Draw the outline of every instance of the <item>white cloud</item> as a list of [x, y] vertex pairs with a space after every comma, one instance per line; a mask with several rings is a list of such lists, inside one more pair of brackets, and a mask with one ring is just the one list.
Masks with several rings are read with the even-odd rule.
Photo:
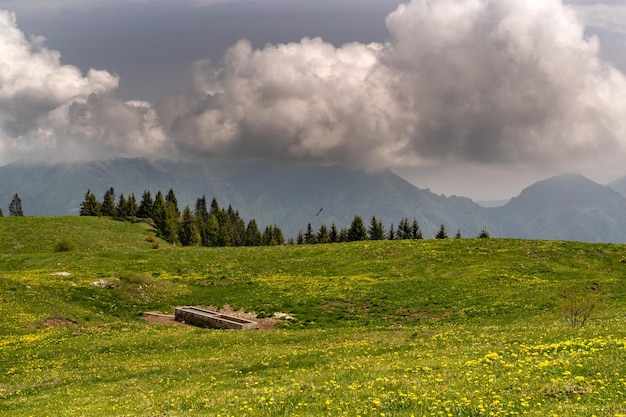
[[433, 1], [416, 0], [400, 7], [386, 19], [391, 38], [389, 44], [348, 44], [337, 48], [317, 38], [254, 50], [245, 40], [230, 48], [221, 65], [198, 64], [194, 69], [198, 92], [193, 98], [176, 97], [177, 106], [164, 106], [163, 119], [185, 152], [232, 155], [247, 154], [351, 163], [377, 167], [425, 164], [449, 160], [497, 163], [551, 164], [557, 160], [570, 161], [604, 153], [622, 152], [626, 135], [623, 115], [626, 110], [626, 80], [623, 74], [600, 59], [597, 39], [585, 39], [584, 28], [572, 10], [557, 0], [443, 0]]
[[156, 145], [164, 142], [164, 136], [157, 124], [156, 115], [148, 103], [124, 103], [109, 96], [116, 89], [119, 81], [117, 76], [105, 71], [90, 69], [85, 77], [78, 68], [60, 63], [60, 53], [45, 47], [43, 38], [26, 39], [17, 26], [14, 14], [0, 10], [0, 43], [3, 49], [0, 64], [0, 162], [7, 162], [15, 158], [34, 157], [41, 159], [70, 159], [92, 158], [117, 154], [141, 154], [150, 153]]

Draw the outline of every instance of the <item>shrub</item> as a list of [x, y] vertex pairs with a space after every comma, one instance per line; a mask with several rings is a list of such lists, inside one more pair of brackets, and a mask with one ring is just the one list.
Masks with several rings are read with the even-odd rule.
[[570, 289], [561, 295], [559, 306], [562, 316], [567, 323], [572, 327], [580, 327], [586, 324], [598, 306], [600, 298], [597, 293], [588, 290], [583, 292]]
[[66, 252], [71, 251], [75, 249], [75, 244], [68, 238], [63, 237], [65, 238], [62, 238], [55, 244], [54, 249], [55, 252]]

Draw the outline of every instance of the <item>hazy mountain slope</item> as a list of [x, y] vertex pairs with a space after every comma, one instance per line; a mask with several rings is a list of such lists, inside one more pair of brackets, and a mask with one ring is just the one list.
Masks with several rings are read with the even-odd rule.
[[626, 177], [622, 177], [622, 178], [616, 180], [608, 184], [607, 185], [607, 186], [620, 193], [621, 195], [626, 196]]
[[[106, 189], [113, 185], [117, 195], [135, 193], [137, 200], [147, 188], [154, 195], [159, 189], [165, 192], [171, 187], [175, 190], [181, 208], [187, 204], [193, 206], [197, 197], [204, 195], [209, 199], [215, 197], [221, 205], [232, 204], [245, 219], [256, 218], [260, 226], [277, 223], [288, 235], [294, 235], [310, 223], [316, 231], [323, 222], [329, 226], [334, 222], [339, 227], [348, 226], [355, 214], [361, 215], [368, 226], [372, 214], [382, 219], [387, 229], [392, 222], [396, 225], [401, 218], [417, 219], [426, 237], [433, 236], [441, 223], [445, 224], [452, 235], [459, 228], [464, 236], [476, 236], [483, 226], [489, 224], [485, 217], [486, 210], [466, 198], [438, 196], [427, 190], [420, 190], [391, 172], [365, 173], [337, 167], [289, 165], [275, 165], [255, 163], [221, 164], [161, 162], [150, 162], [144, 159], [117, 159], [115, 160], [76, 164], [42, 165], [11, 164], [0, 168], [0, 204], [7, 207], [13, 194], [17, 192], [21, 197], [26, 215], [59, 215], [76, 214], [86, 191], [90, 189], [101, 199]], [[315, 216], [322, 207], [322, 212]]]
[[580, 175], [569, 174], [550, 178], [532, 185], [522, 191], [518, 197], [512, 199], [509, 203], [502, 207], [490, 209], [490, 217], [494, 222], [500, 235], [504, 237], [517, 237], [539, 239], [560, 239], [585, 241], [626, 242], [626, 199], [614, 190], [596, 183]]
[[387, 231], [392, 222], [395, 228], [402, 217], [418, 221], [426, 238], [432, 238], [443, 223], [451, 238], [459, 229], [464, 237], [475, 237], [484, 226], [493, 237], [517, 237], [533, 239], [553, 239], [614, 242], [626, 242], [626, 198], [608, 187], [597, 184], [579, 175], [564, 175], [541, 181], [523, 190], [521, 194], [502, 207], [484, 208], [467, 198], [442, 196], [417, 188], [390, 171], [366, 173], [335, 166], [330, 167], [252, 163], [151, 162], [144, 159], [117, 159], [115, 160], [76, 164], [42, 165], [11, 164], [0, 168], [0, 205], [7, 215], [10, 200], [15, 192], [21, 196], [25, 215], [60, 215], [77, 214], [85, 193], [89, 188], [101, 199], [106, 189], [113, 185], [117, 195], [134, 193], [138, 201], [146, 188], [153, 193], [174, 189], [181, 209], [188, 204], [193, 208], [196, 198], [206, 195], [209, 200], [215, 196], [221, 206], [232, 204], [246, 221], [254, 217], [261, 228], [271, 224], [279, 225], [287, 236], [295, 236], [299, 230], [305, 231], [309, 222], [316, 232], [322, 224], [348, 227], [355, 214], [361, 215], [368, 227], [372, 214], [382, 220]]

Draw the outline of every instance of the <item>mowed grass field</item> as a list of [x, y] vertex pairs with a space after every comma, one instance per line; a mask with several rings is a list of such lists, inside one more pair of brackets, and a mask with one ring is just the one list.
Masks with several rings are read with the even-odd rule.
[[[131, 224], [96, 218], [4, 218], [0, 219], [0, 415], [5, 416], [603, 416], [626, 416], [626, 245], [492, 239], [465, 239], [363, 242], [345, 244], [246, 248], [179, 248], [157, 240], [159, 248], [153, 249], [153, 231], [144, 224]], [[172, 312], [175, 305], [223, 306], [227, 305], [267, 317], [281, 311], [295, 318], [280, 320], [272, 331], [221, 331], [150, 324], [142, 318], [145, 311]], [[71, 242], [73, 250], [57, 253], [58, 242]], [[585, 325], [577, 323], [593, 307]]]

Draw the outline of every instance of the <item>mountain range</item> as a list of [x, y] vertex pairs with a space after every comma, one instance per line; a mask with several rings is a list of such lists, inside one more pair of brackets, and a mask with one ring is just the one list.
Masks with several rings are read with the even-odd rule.
[[15, 193], [19, 194], [25, 215], [77, 215], [87, 189], [100, 198], [109, 187], [114, 187], [117, 196], [134, 194], [139, 201], [144, 190], [150, 190], [153, 196], [160, 190], [165, 193], [171, 188], [175, 191], [181, 209], [188, 204], [192, 209], [197, 198], [206, 195], [208, 200], [215, 198], [221, 206], [232, 205], [245, 220], [255, 218], [260, 227], [277, 224], [287, 236], [294, 236], [310, 223], [315, 231], [323, 224], [346, 227], [358, 213], [368, 225], [373, 214], [388, 228], [403, 218], [417, 219], [425, 237], [433, 237], [442, 223], [451, 237], [459, 230], [464, 237], [476, 237], [484, 227], [494, 237], [506, 237], [626, 243], [626, 177], [607, 186], [598, 184], [580, 175], [572, 174], [557, 176], [531, 185], [502, 207], [484, 207], [465, 197], [437, 195], [426, 189], [419, 189], [391, 171], [368, 173], [337, 166], [277, 165], [250, 162], [220, 163], [158, 161], [136, 158], [66, 164], [39, 164], [13, 163], [0, 167], [0, 202], [7, 206]]

